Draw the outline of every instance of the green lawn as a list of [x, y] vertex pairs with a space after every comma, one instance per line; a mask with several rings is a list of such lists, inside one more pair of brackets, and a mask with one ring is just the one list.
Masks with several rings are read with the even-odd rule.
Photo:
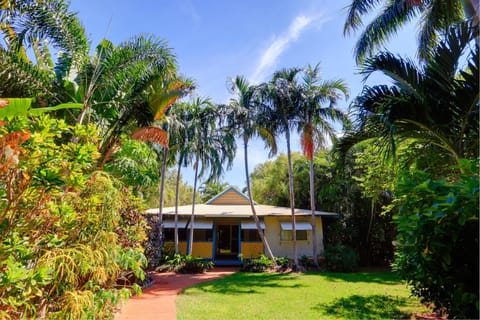
[[238, 273], [231, 276], [210, 282], [197, 285], [187, 289], [177, 298], [177, 319], [187, 320], [218, 319], [360, 319], [410, 318], [414, 312], [428, 312], [416, 299], [410, 297], [409, 291], [405, 284], [401, 282], [394, 272], [378, 272], [376, 273], [356, 273], [348, 274], [332, 273], [282, 274], [274, 273], [268, 274]]

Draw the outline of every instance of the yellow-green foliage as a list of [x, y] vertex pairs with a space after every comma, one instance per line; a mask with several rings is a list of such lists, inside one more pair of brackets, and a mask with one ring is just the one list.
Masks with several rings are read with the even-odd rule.
[[99, 155], [96, 129], [90, 126], [69, 126], [65, 122], [43, 116], [33, 120], [24, 118], [13, 119], [0, 130], [0, 318], [90, 319], [110, 318], [118, 301], [130, 294], [130, 288], [119, 288], [115, 282], [121, 276], [132, 272], [139, 278], [143, 277], [142, 265], [146, 262], [140, 244], [145, 238], [143, 222], [139, 213], [139, 203], [120, 183], [104, 172], [94, 170]]

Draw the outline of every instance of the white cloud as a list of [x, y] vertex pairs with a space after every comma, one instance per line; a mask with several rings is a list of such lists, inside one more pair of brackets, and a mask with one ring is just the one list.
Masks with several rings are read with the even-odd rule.
[[261, 56], [253, 73], [250, 78], [251, 83], [258, 83], [265, 79], [267, 74], [276, 64], [280, 56], [290, 45], [292, 43], [296, 41], [304, 30], [315, 22], [319, 27], [329, 19], [324, 19], [322, 14], [317, 14], [315, 15], [299, 15], [295, 17], [286, 31], [278, 37], [274, 38], [270, 44], [266, 49]]

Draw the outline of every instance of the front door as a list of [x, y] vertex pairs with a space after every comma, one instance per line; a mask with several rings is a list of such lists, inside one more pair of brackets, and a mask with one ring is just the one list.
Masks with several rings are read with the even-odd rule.
[[217, 241], [216, 252], [216, 259], [233, 260], [238, 259], [239, 233], [239, 225], [217, 225], [217, 233], [216, 237]]

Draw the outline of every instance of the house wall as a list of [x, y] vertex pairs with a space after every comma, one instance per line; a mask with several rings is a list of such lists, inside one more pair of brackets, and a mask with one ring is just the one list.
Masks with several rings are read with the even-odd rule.
[[[264, 221], [265, 223], [265, 233], [273, 254], [276, 256], [281, 257], [286, 256], [293, 259], [293, 241], [281, 241], [280, 239], [281, 227], [280, 222], [289, 222], [291, 221], [290, 217], [265, 217]], [[312, 243], [312, 231], [307, 229], [307, 240], [297, 240], [297, 245], [298, 259], [303, 255], [311, 257], [313, 248]], [[317, 217], [316, 221], [317, 241], [318, 250], [319, 254], [323, 253], [324, 248], [323, 245], [323, 234], [322, 221], [321, 217]], [[311, 217], [296, 217], [296, 221], [304, 221], [310, 223], [311, 221]]]
[[263, 243], [261, 242], [241, 242], [241, 253], [243, 258], [255, 258], [260, 256], [263, 252]]
[[[212, 242], [198, 242], [194, 241], [193, 243], [193, 247], [192, 256], [196, 257], [198, 256], [204, 258], [211, 259], [212, 257]], [[179, 253], [184, 254], [186, 254], [187, 242], [185, 241], [180, 241], [179, 244]], [[166, 250], [171, 250], [171, 252], [174, 252], [174, 242], [168, 241], [170, 242], [165, 242], [165, 247], [169, 249]]]
[[194, 241], [193, 243], [192, 256], [197, 257], [199, 257], [211, 259], [212, 257], [212, 242], [198, 242]]

